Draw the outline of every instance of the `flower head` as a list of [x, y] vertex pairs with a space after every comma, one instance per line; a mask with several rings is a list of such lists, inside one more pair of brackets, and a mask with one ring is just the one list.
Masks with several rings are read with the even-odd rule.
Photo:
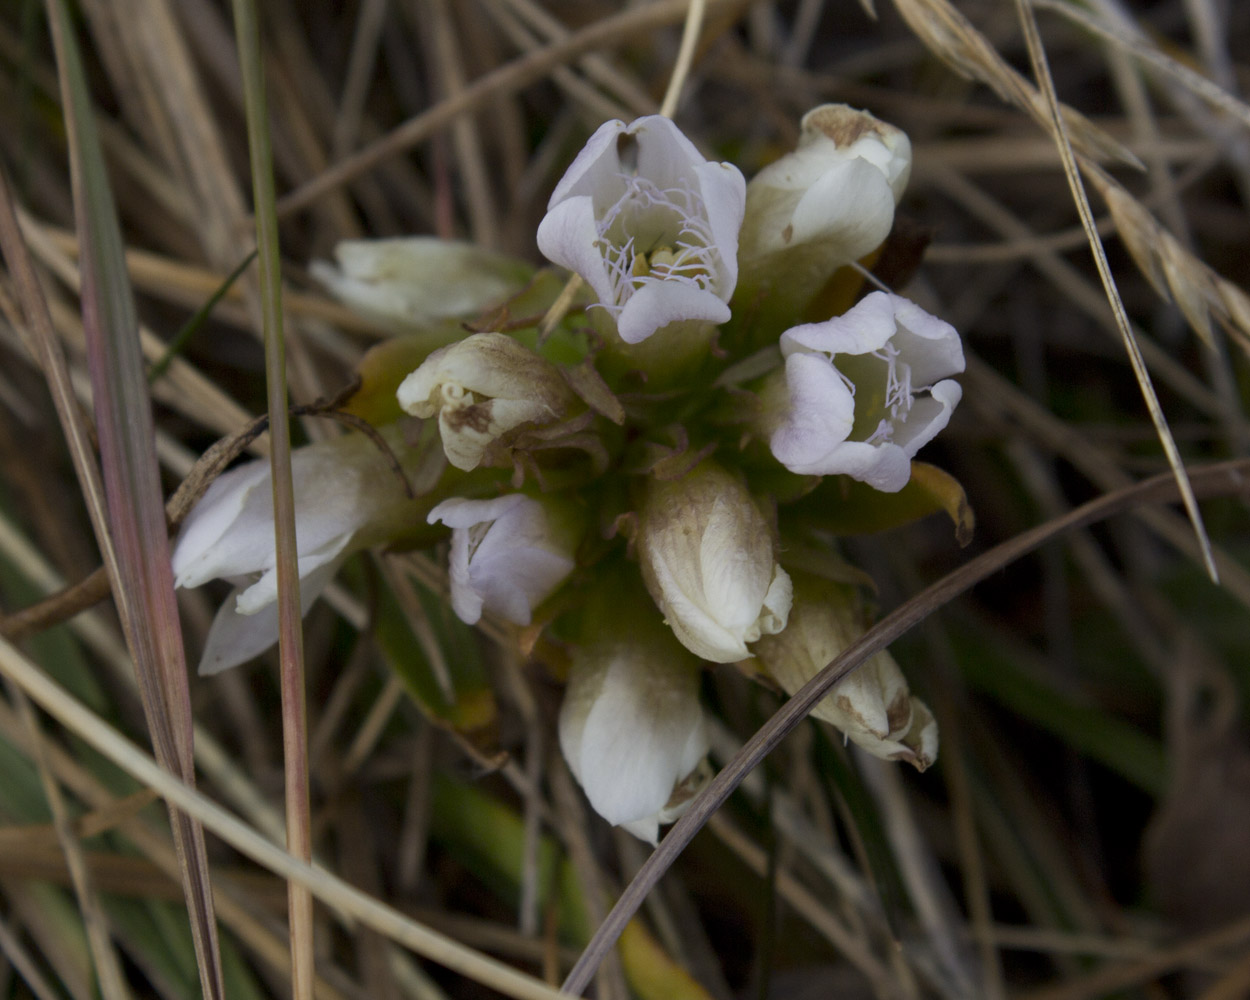
[[[925, 704], [911, 695], [906, 681], [889, 651], [881, 651], [835, 685], [812, 711], [812, 715], [834, 725], [855, 743], [879, 758], [909, 762], [922, 771], [937, 758], [938, 736], [936, 722]], [[794, 604], [784, 633], [763, 637], [756, 645], [754, 652], [765, 669], [790, 695], [796, 692], [864, 632], [852, 596], [846, 587], [800, 575], [795, 578]]]
[[346, 240], [337, 244], [334, 251], [337, 266], [317, 260], [310, 265], [311, 273], [339, 300], [362, 311], [404, 327], [475, 315], [515, 293], [526, 281], [526, 265], [467, 243], [425, 236], [367, 240]]
[[678, 640], [696, 655], [714, 662], [733, 662], [749, 656], [746, 644], [785, 627], [791, 597], [790, 578], [776, 561], [772, 530], [760, 509], [738, 477], [707, 460], [675, 481], [649, 480], [641, 507], [637, 543], [643, 579]]
[[626, 344], [638, 344], [671, 323], [693, 320], [719, 324], [729, 320], [728, 301], [736, 284], [738, 236], [744, 209], [745, 181], [731, 164], [708, 162], [668, 118], [648, 115], [629, 124], [614, 120], [599, 127], [556, 187], [537, 235], [539, 248], [551, 260], [580, 274], [595, 292], [601, 305], [615, 320], [619, 335]]
[[[273, 504], [269, 461], [260, 459], [231, 470], [215, 480], [184, 521], [171, 556], [176, 587], [196, 587], [218, 577], [238, 583], [214, 622], [199, 672], [214, 673], [243, 662], [264, 651], [277, 640], [277, 580]], [[291, 461], [296, 508], [297, 562], [301, 583], [301, 599], [305, 612], [348, 554], [378, 542], [401, 528], [415, 507], [382, 452], [359, 434], [353, 434], [294, 450]], [[385, 434], [390, 444], [401, 445], [398, 430]]]
[[420, 418], [438, 416], [440, 434], [447, 459], [454, 467], [467, 471], [478, 467], [493, 443], [523, 425], [550, 423], [562, 417], [574, 396], [556, 368], [511, 337], [498, 332], [477, 333], [431, 353], [425, 361], [400, 384], [397, 394], [402, 409]]
[[793, 316], [817, 293], [833, 271], [867, 254], [884, 241], [892, 226], [895, 206], [907, 184], [911, 163], [911, 149], [907, 134], [867, 113], [842, 105], [823, 105], [808, 112], [802, 120], [797, 149], [761, 170], [748, 184], [741, 247], [744, 288], [780, 299]]
[[486, 610], [516, 624], [529, 625], [534, 608], [558, 589], [574, 568], [574, 553], [580, 534], [581, 523], [566, 508], [517, 493], [488, 500], [453, 498], [436, 505], [427, 516], [430, 524], [441, 522], [453, 530], [450, 559], [451, 602], [456, 613], [465, 623], [475, 624]]
[[771, 431], [770, 446], [775, 457], [792, 472], [808, 475], [847, 474], [882, 491], [896, 492], [910, 479], [910, 459], [947, 424], [963, 390], [948, 377], [965, 369], [960, 336], [951, 326], [902, 297], [874, 291], [846, 313], [831, 320], [794, 327], [782, 335], [780, 345], [785, 361], [785, 404]]
[[595, 810], [612, 824], [621, 825], [641, 839], [656, 844], [659, 824], [675, 821], [684, 812], [705, 773], [702, 766], [709, 744], [698, 694], [699, 662], [675, 642], [652, 614], [630, 618], [627, 628], [617, 608], [593, 641], [577, 648], [559, 718], [559, 742], [565, 758]]

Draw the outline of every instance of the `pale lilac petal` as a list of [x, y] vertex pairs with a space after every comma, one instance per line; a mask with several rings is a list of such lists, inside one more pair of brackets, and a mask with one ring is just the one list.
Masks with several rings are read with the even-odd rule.
[[573, 553], [577, 538], [558, 524], [553, 524], [543, 503], [518, 493], [488, 500], [450, 499], [437, 505], [428, 516], [429, 523], [442, 522], [453, 529], [449, 566], [452, 608], [466, 624], [474, 624], [488, 611], [521, 626], [531, 623], [533, 609], [553, 594], [575, 568]]
[[524, 494], [516, 493], [485, 500], [476, 500], [461, 498], [451, 498], [441, 502], [429, 511], [426, 521], [430, 524], [441, 523], [450, 528], [456, 529], [471, 527], [484, 522], [496, 520], [525, 503], [526, 498]]

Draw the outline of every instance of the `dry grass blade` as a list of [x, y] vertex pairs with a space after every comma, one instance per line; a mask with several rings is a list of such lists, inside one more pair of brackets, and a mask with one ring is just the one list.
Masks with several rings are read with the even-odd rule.
[[1132, 57], [1171, 77], [1212, 106], [1239, 119], [1246, 127], [1250, 129], [1250, 107], [1217, 84], [1188, 66], [1166, 55], [1148, 38], [1140, 32], [1123, 30], [1072, 4], [1053, 0], [1032, 0], [1033, 6], [1055, 12], [1116, 45]]
[[665, 95], [658, 114], [671, 118], [675, 113], [681, 97], [682, 89], [690, 72], [706, 11], [706, 0], [690, 0], [689, 10], [684, 26], [679, 50]]
[[[287, 850], [306, 864], [312, 857], [302, 619], [287, 404], [284, 321], [282, 309], [280, 257], [268, 115], [258, 14], [254, 2], [235, 0], [233, 10], [245, 100], [256, 225], [264, 340], [267, 396], [271, 441], [271, 470], [277, 575], [281, 704], [286, 805]], [[312, 1000], [314, 986], [313, 898], [304, 886], [289, 883], [289, 912], [292, 958], [292, 992], [296, 1000]]]
[[109, 925], [94, 887], [94, 881], [88, 869], [82, 848], [74, 831], [61, 789], [51, 773], [38, 719], [29, 701], [18, 688], [9, 684], [13, 701], [28, 731], [45, 796], [52, 814], [54, 830], [85, 924], [100, 991], [104, 1000], [128, 1000], [131, 994], [122, 974], [120, 961], [112, 943]]
[[1209, 347], [1215, 341], [1211, 321], [1213, 316], [1233, 332], [1244, 351], [1250, 341], [1250, 313], [1245, 292], [1218, 275], [1186, 249], [1142, 204], [1102, 170], [1090, 164], [1083, 164], [1083, 172], [1105, 200], [1118, 232], [1137, 265], [1161, 297], [1175, 301], [1190, 325]]
[[[682, 19], [687, 15], [690, 0], [659, 0], [600, 20], [590, 26], [492, 71], [472, 83], [457, 95], [410, 119], [383, 137], [329, 168], [325, 173], [282, 198], [278, 204], [279, 215], [284, 216], [307, 206], [327, 192], [346, 184], [384, 160], [409, 148], [468, 113], [477, 110], [499, 95], [522, 87], [538, 79], [580, 53], [621, 41]], [[743, 5], [742, 0], [708, 0], [710, 7], [724, 8]]]
[[[1051, 116], [1046, 99], [1001, 57], [992, 44], [960, 13], [945, 0], [895, 0], [896, 8], [912, 30], [935, 54], [958, 72], [977, 79], [991, 87], [999, 96], [1025, 110], [1049, 131]], [[1140, 167], [1140, 161], [1133, 153], [1072, 108], [1060, 104], [1060, 113], [1074, 144], [1084, 153], [1096, 159], [1107, 158]]]
[[[1175, 502], [1180, 491], [1171, 474], [1158, 476], [1094, 500], [987, 551], [929, 587], [879, 621], [792, 696], [709, 783], [648, 858], [598, 930], [565, 980], [562, 989], [577, 994], [583, 992], [601, 961], [654, 886], [707, 821], [752, 770], [791, 732], [838, 681], [920, 622], [966, 590], [1049, 541], [1139, 505]], [[1192, 470], [1190, 484], [1204, 495], [1246, 495], [1250, 460], [1239, 460]]]
[[325, 902], [424, 957], [516, 1000], [556, 1000], [563, 995], [540, 981], [482, 955], [422, 925], [326, 871], [294, 858], [199, 792], [165, 773], [154, 761], [52, 681], [12, 645], [0, 639], [0, 672], [18, 684], [33, 701], [113, 762], [165, 798], [172, 805], [194, 817], [237, 850], [282, 877], [306, 887]]
[[[49, 2], [48, 10], [57, 56], [69, 140], [75, 211], [83, 254], [83, 313], [102, 461], [108, 537], [112, 545], [104, 548], [118, 608], [138, 674], [144, 711], [159, 761], [188, 784], [194, 784], [191, 712], [185, 660], [173, 586], [157, 462], [153, 444], [155, 433], [118, 223], [92, 115], [87, 85], [68, 13], [63, 3]], [[202, 988], [207, 997], [222, 997], [221, 966], [202, 827], [173, 810], [170, 817], [180, 857]]]
[[1071, 193], [1089, 240], [1102, 283], [1157, 434], [1177, 481], [1186, 510], [1198, 539], [1209, 577], [1217, 583], [1219, 576], [1208, 536], [1181, 457], [1160, 405], [1105, 254], [1081, 178], [1032, 10], [1026, 0], [1017, 0], [1017, 6], [1034, 70], [1051, 111], [1054, 133]]

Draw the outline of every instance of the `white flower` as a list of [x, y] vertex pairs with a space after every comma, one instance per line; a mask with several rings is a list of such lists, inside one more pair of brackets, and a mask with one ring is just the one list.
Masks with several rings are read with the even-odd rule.
[[[925, 703], [911, 696], [906, 680], [888, 650], [876, 654], [841, 681], [813, 709], [811, 714], [837, 727], [852, 741], [881, 759], [909, 762], [922, 771], [937, 759], [938, 727]], [[753, 650], [765, 669], [790, 695], [795, 693], [863, 633], [854, 600], [847, 588], [811, 577], [796, 576], [794, 603], [787, 628], [781, 634], [763, 637]]]
[[431, 353], [425, 361], [400, 384], [397, 395], [401, 407], [413, 416], [428, 418], [438, 414], [440, 435], [448, 461], [457, 468], [469, 471], [481, 464], [489, 447], [497, 440], [522, 425], [549, 423], [562, 417], [574, 396], [556, 368], [512, 338], [497, 332], [476, 333]]
[[902, 490], [910, 478], [910, 459], [946, 425], [963, 392], [959, 384], [945, 377], [964, 371], [962, 345], [955, 329], [904, 298], [874, 291], [846, 313], [827, 321], [794, 327], [782, 334], [780, 345], [785, 361], [784, 375], [788, 401], [783, 415], [771, 432], [770, 446], [775, 457], [792, 472], [807, 475], [847, 474], [885, 492]]
[[521, 288], [528, 275], [526, 265], [467, 243], [428, 237], [404, 237], [387, 239], [341, 241], [334, 250], [337, 266], [318, 260], [310, 265], [311, 274], [343, 303], [406, 327], [425, 325], [438, 320], [472, 316], [508, 298]]
[[641, 506], [637, 544], [643, 579], [678, 640], [696, 655], [714, 662], [734, 662], [748, 657], [747, 643], [784, 628], [791, 600], [790, 578], [776, 562], [771, 527], [740, 479], [707, 460], [676, 481], [650, 480]]
[[556, 187], [536, 236], [540, 250], [551, 260], [578, 273], [596, 293], [600, 305], [614, 317], [622, 341], [637, 344], [671, 323], [692, 320], [718, 324], [729, 320], [728, 301], [736, 285], [738, 236], [744, 210], [745, 184], [740, 172], [730, 164], [706, 161], [669, 118], [648, 115], [627, 126], [619, 121], [607, 122], [595, 132]]
[[[264, 651], [277, 640], [277, 573], [270, 463], [260, 459], [231, 470], [215, 480], [184, 521], [171, 557], [177, 587], [196, 587], [219, 577], [238, 584], [214, 622], [199, 672], [214, 673], [243, 662]], [[385, 457], [372, 442], [354, 434], [294, 450], [291, 461], [296, 508], [297, 563], [301, 584], [301, 601], [306, 612], [346, 556], [402, 530], [415, 507]], [[383, 435], [392, 446], [401, 446], [400, 432], [391, 429]]]
[[551, 502], [545, 503], [518, 493], [487, 500], [452, 498], [435, 506], [428, 515], [429, 524], [440, 522], [453, 529], [450, 558], [450, 584], [453, 609], [464, 622], [474, 625], [486, 610], [516, 624], [529, 625], [534, 608], [553, 593], [574, 569], [574, 554], [581, 526], [571, 512]]
[[637, 619], [624, 628], [619, 620], [605, 625], [606, 636], [576, 650], [558, 724], [560, 746], [571, 771], [583, 787], [593, 808], [612, 824], [622, 826], [641, 839], [656, 844], [660, 824], [674, 821], [683, 813], [707, 773], [703, 764], [709, 745], [698, 693], [699, 664], [657, 624]]
[[911, 147], [905, 132], [845, 105], [823, 105], [808, 112], [801, 121], [801, 134], [796, 150], [764, 168], [748, 184], [741, 242], [742, 286], [779, 297], [792, 312], [806, 304], [836, 269], [860, 258], [882, 243], [892, 227], [895, 206], [907, 183], [911, 165]]

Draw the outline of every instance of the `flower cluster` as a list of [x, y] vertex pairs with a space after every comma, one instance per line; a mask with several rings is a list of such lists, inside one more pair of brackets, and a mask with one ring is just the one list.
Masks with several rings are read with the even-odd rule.
[[[830, 541], [814, 509], [843, 502], [847, 478], [887, 494], [909, 489], [914, 455], [947, 425], [961, 396], [962, 343], [952, 327], [901, 296], [873, 290], [837, 315], [827, 314], [824, 288], [886, 240], [910, 169], [910, 144], [901, 131], [845, 106], [824, 106], [804, 116], [799, 147], [746, 182], [735, 166], [706, 160], [670, 120], [656, 116], [602, 125], [556, 185], [536, 239], [547, 259], [580, 275], [588, 290], [556, 327], [477, 331], [424, 354], [389, 398], [437, 440], [439, 467], [417, 501], [409, 501], [366, 441], [349, 438], [298, 453], [300, 570], [311, 593], [351, 551], [396, 537], [396, 516], [447, 529], [450, 605], [465, 623], [512, 623], [524, 649], [567, 666], [567, 689], [559, 720], [559, 745], [594, 809], [652, 843], [661, 825], [679, 816], [708, 773], [700, 680], [703, 664], [737, 663], [793, 693], [858, 636], [865, 624], [854, 589], [818, 576], [799, 554]], [[273, 603], [273, 536], [263, 498], [264, 470], [246, 466], [219, 480], [186, 524], [174, 555], [179, 585], [194, 586], [212, 577], [248, 578], [226, 615], [226, 631]], [[937, 724], [886, 652], [840, 682], [814, 713], [870, 753], [925, 768], [937, 757]], [[430, 268], [466, 301], [498, 278], [500, 266], [453, 245], [441, 261], [424, 241], [416, 263], [396, 259], [403, 245], [387, 244], [380, 264], [359, 244], [343, 259], [346, 274], [326, 281], [354, 304], [376, 292], [375, 313], [433, 314], [385, 278]], [[220, 667], [257, 651], [254, 638], [208, 660]], [[555, 291], [520, 314], [543, 315], [558, 298]], [[507, 303], [491, 301], [481, 315], [516, 315]], [[401, 459], [416, 452], [390, 432]]]

